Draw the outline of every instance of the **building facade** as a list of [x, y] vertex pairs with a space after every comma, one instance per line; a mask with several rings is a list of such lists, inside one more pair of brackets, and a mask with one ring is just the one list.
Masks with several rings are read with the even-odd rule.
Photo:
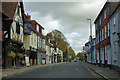
[[110, 6], [111, 12], [109, 16], [110, 22], [110, 34], [111, 38], [110, 36], [111, 46], [111, 51], [112, 59], [111, 57], [112, 62], [111, 60], [113, 66], [120, 67], [120, 39], [117, 33], [119, 33], [120, 29], [120, 21], [119, 23], [120, 19], [120, 2], [116, 2], [115, 4], [110, 4]]
[[110, 49], [111, 51], [110, 40], [110, 32], [109, 21], [108, 17], [109, 13], [109, 2], [106, 2], [104, 6], [98, 15], [94, 23], [95, 23], [95, 29], [96, 35], [95, 33], [96, 37], [96, 46], [95, 44], [96, 48], [96, 58], [97, 58], [96, 62], [100, 65], [103, 65], [101, 64], [105, 65], [109, 64], [110, 66], [111, 62], [111, 53]]
[[24, 57], [24, 50], [23, 43], [24, 35], [23, 31], [24, 25], [24, 12], [23, 3], [21, 2], [2, 2], [2, 27], [4, 39], [2, 43], [3, 44], [5, 45], [2, 45], [2, 57], [3, 67], [6, 68], [13, 66], [19, 66], [21, 65], [21, 61]]

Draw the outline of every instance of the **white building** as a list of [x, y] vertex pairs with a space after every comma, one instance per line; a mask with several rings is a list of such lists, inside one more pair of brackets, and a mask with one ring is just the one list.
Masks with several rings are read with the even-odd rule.
[[[111, 12], [109, 19], [110, 17], [110, 34], [111, 38], [110, 36], [111, 44], [111, 54], [112, 52], [111, 56], [112, 55], [111, 59], [112, 61], [112, 65], [115, 66], [119, 66], [120, 68], [120, 37], [119, 39], [118, 35], [120, 32], [120, 2], [116, 3], [117, 6], [115, 8], [112, 13]], [[111, 9], [112, 11], [112, 8]]]

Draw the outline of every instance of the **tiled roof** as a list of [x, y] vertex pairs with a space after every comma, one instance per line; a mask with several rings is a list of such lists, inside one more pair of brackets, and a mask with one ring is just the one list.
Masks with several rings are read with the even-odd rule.
[[18, 4], [18, 2], [2, 2], [2, 13], [8, 16], [9, 18], [13, 18]]
[[110, 3], [109, 6], [110, 10], [109, 8], [110, 12], [109, 10], [110, 15], [109, 13], [109, 19], [112, 15], [120, 5], [120, 2], [112, 2], [114, 3]]
[[98, 15], [94, 22], [95, 24], [97, 20], [98, 20], [104, 9], [107, 5], [108, 4], [111, 2], [106, 2]]

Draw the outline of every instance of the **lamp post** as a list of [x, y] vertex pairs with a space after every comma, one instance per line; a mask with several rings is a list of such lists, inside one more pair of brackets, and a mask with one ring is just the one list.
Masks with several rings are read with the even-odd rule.
[[92, 43], [91, 45], [92, 37], [92, 24], [91, 19], [86, 19], [90, 21], [90, 38], [89, 42], [90, 40], [91, 52], [91, 64], [92, 62]]

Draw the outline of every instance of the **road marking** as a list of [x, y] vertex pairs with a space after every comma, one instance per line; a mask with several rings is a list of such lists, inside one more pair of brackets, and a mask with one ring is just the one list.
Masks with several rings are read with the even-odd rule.
[[78, 69], [80, 68], [75, 68], [76, 71], [80, 70]]
[[87, 70], [91, 73], [97, 78], [101, 80], [110, 80], [108, 78], [100, 74], [98, 74], [90, 69], [88, 68], [90, 67], [85, 66]]
[[49, 68], [50, 71], [52, 68]]

